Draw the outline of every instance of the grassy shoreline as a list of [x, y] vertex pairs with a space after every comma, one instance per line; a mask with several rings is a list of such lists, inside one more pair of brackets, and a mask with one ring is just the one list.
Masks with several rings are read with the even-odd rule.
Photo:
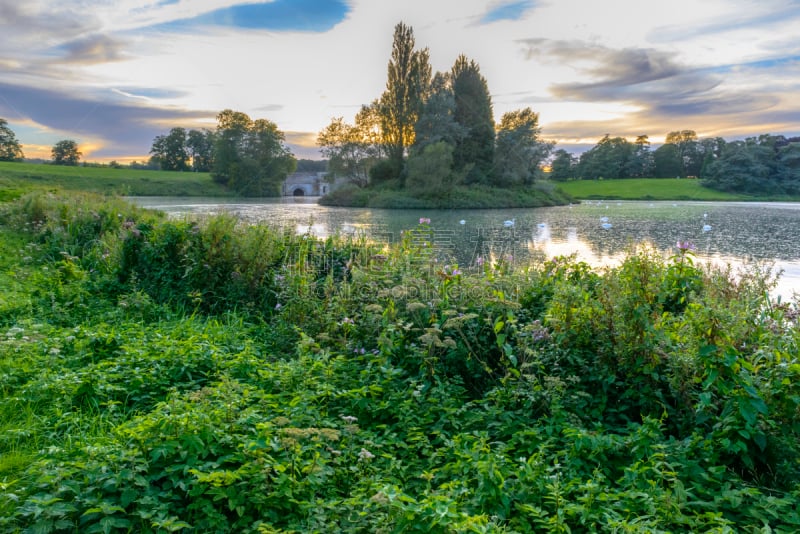
[[666, 179], [646, 178], [640, 179], [594, 180], [578, 180], [558, 183], [558, 187], [570, 196], [580, 200], [662, 200], [666, 201], [677, 200], [716, 201], [775, 201], [800, 202], [800, 197], [791, 197], [783, 195], [756, 195], [740, 193], [731, 193], [713, 190], [702, 186], [700, 180], [668, 178]]

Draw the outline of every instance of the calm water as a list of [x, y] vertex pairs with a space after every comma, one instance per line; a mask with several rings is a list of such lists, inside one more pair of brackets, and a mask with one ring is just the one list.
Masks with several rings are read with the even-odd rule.
[[417, 227], [421, 218], [430, 218], [434, 249], [442, 256], [450, 256], [462, 266], [472, 265], [478, 256], [491, 259], [510, 255], [515, 263], [557, 255], [576, 254], [578, 258], [594, 266], [612, 265], [620, 261], [627, 246], [646, 241], [668, 254], [674, 252], [676, 241], [690, 240], [697, 248], [696, 255], [702, 261], [742, 265], [763, 261], [783, 271], [776, 294], [788, 299], [800, 289], [800, 203], [671, 202], [594, 201], [576, 205], [550, 208], [491, 210], [390, 210], [326, 207], [317, 205], [312, 198], [293, 198], [250, 201], [223, 201], [216, 199], [137, 197], [130, 199], [139, 205], [159, 209], [173, 216], [199, 216], [228, 211], [249, 222], [263, 222], [323, 237], [334, 234], [363, 234], [379, 242], [397, 242], [402, 231]]

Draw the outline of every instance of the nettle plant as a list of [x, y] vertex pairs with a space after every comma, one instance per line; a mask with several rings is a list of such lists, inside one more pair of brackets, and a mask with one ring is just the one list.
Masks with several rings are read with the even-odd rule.
[[[395, 246], [379, 248], [365, 241], [323, 240], [244, 225], [227, 217], [198, 221], [164, 221], [129, 212], [108, 228], [79, 212], [80, 225], [47, 214], [72, 213], [50, 197], [6, 208], [5, 221], [15, 220], [14, 234], [35, 243], [22, 255], [4, 255], [2, 277], [16, 282], [0, 288], [5, 303], [13, 298], [25, 305], [4, 305], [0, 335], [0, 486], [0, 529], [11, 532], [445, 532], [704, 531], [799, 530], [800, 344], [797, 305], [770, 299], [770, 275], [758, 267], [742, 273], [701, 267], [690, 244], [680, 243], [670, 258], [648, 248], [631, 249], [621, 265], [598, 272], [572, 258], [557, 258], [521, 268], [507, 258], [464, 267], [432, 253], [430, 221], [422, 221]], [[23, 272], [25, 285], [11, 276]]]

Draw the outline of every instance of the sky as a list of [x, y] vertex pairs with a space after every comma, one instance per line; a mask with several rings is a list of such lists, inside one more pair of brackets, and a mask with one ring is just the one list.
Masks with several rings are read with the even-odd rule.
[[384, 91], [394, 26], [400, 21], [412, 27], [418, 48], [428, 48], [433, 71], [448, 71], [460, 53], [477, 62], [489, 86], [496, 123], [504, 113], [528, 107], [538, 113], [543, 137], [576, 154], [596, 144], [606, 133], [631, 139], [647, 134], [655, 147], [671, 131], [692, 129], [701, 137], [719, 136], [731, 140], [768, 133], [800, 136], [800, 1], [782, 0], [602, 0], [275, 0], [264, 2], [221, 0], [0, 0], [0, 118], [6, 118], [28, 158], [50, 158], [50, 148], [61, 139], [77, 140], [87, 162], [146, 160], [154, 138], [174, 128], [214, 128], [219, 111], [231, 109], [275, 122], [297, 157], [319, 159], [316, 136], [336, 116], [352, 122], [361, 105], [370, 103]]

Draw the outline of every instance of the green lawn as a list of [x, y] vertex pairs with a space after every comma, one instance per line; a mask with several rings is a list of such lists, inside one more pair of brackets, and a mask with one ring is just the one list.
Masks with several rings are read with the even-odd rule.
[[140, 170], [74, 166], [58, 166], [54, 165], [11, 162], [0, 162], [0, 200], [12, 199], [31, 189], [58, 189], [140, 196], [232, 196], [227, 190], [218, 184], [214, 183], [209, 173], [179, 172]]
[[646, 178], [642, 179], [594, 180], [581, 180], [559, 183], [559, 187], [565, 192], [578, 199], [611, 199], [634, 200], [698, 200], [702, 201], [769, 200], [800, 201], [800, 198], [780, 196], [759, 196], [742, 194], [726, 193], [703, 187], [699, 180], [669, 178], [665, 179]]

